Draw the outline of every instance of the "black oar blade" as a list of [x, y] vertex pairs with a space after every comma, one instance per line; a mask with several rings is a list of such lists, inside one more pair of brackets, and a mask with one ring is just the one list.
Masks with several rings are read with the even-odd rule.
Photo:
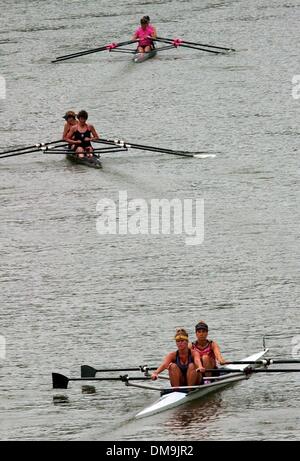
[[90, 366], [86, 365], [82, 365], [81, 368], [81, 376], [82, 378], [87, 377], [95, 377], [97, 372], [98, 371], [94, 368]]
[[56, 373], [52, 373], [52, 378], [53, 388], [56, 389], [67, 389], [68, 387], [69, 378], [61, 374]]

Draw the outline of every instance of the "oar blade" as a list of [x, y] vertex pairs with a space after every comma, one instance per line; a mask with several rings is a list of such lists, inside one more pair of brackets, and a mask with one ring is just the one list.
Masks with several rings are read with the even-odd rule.
[[95, 377], [97, 372], [98, 371], [94, 368], [90, 366], [86, 365], [82, 365], [81, 368], [81, 377], [84, 378], [90, 377]]
[[61, 374], [56, 373], [52, 373], [52, 377], [53, 389], [66, 389], [68, 388], [69, 378]]

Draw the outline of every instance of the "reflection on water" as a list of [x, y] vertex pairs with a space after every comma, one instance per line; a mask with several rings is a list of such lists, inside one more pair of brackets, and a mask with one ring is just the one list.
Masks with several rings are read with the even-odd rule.
[[81, 387], [82, 394], [94, 394], [96, 393], [96, 389], [95, 386], [87, 385], [85, 385]]
[[216, 419], [222, 406], [222, 400], [221, 396], [215, 395], [210, 397], [208, 396], [204, 400], [192, 402], [191, 403], [180, 408], [174, 409], [171, 413], [170, 417], [164, 422], [164, 427], [169, 429], [175, 436], [177, 431], [182, 435], [182, 431], [187, 432], [197, 429], [197, 433], [198, 433], [205, 429], [207, 424], [212, 420]]
[[66, 395], [54, 395], [53, 398], [53, 404], [56, 405], [63, 405], [70, 404], [70, 400], [68, 396]]

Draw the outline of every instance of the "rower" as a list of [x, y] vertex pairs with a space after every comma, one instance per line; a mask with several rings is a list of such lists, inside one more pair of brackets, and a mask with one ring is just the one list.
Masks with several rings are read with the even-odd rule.
[[155, 26], [150, 23], [150, 17], [147, 15], [144, 16], [144, 17], [147, 21], [149, 26], [153, 28], [154, 32], [155, 38], [157, 37], [157, 31]]
[[99, 136], [93, 125], [87, 124], [88, 114], [84, 109], [77, 114], [78, 123], [72, 127], [65, 139], [70, 144], [74, 145], [74, 149], [77, 155], [82, 158], [86, 155], [88, 157], [93, 157], [93, 148], [91, 142], [99, 139]]
[[155, 27], [153, 26], [149, 23], [150, 19], [149, 16], [144, 16], [140, 21], [140, 26], [135, 32], [132, 38], [132, 40], [139, 40], [137, 51], [138, 52], [140, 53], [149, 52], [155, 48], [152, 38], [156, 38], [156, 36], [157, 36]]
[[[74, 111], [67, 111], [63, 118], [65, 121], [63, 133], [62, 138], [64, 140], [66, 140], [71, 130], [77, 123], [76, 115]], [[69, 145], [70, 149], [72, 147], [71, 144]]]
[[[223, 357], [220, 351], [218, 344], [214, 341], [207, 339], [208, 335], [208, 326], [203, 320], [199, 321], [195, 327], [196, 336], [197, 340], [189, 345], [189, 348], [193, 351], [197, 351], [200, 357], [202, 365], [204, 369], [217, 369], [217, 362], [221, 365], [226, 364], [226, 360]], [[205, 376], [211, 376], [211, 373], [205, 373]]]
[[169, 374], [170, 383], [172, 387], [185, 386], [192, 386], [200, 384], [202, 377], [201, 373], [205, 371], [201, 363], [199, 353], [195, 350], [189, 349], [188, 334], [185, 329], [181, 328], [176, 330], [175, 337], [177, 351], [168, 353], [159, 367], [152, 373], [151, 378], [152, 380], [156, 380], [161, 372], [167, 369]]

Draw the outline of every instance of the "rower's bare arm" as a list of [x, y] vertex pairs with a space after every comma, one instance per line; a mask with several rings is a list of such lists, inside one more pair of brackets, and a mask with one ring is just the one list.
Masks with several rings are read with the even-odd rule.
[[157, 31], [155, 27], [153, 27], [153, 31], [151, 35], [153, 39], [154, 38], [157, 38]]
[[69, 127], [67, 123], [65, 123], [64, 127], [63, 136], [62, 134], [62, 139], [66, 141], [67, 139], [67, 134], [69, 130]]
[[227, 364], [226, 363], [226, 361], [222, 355], [219, 347], [217, 343], [213, 342], [212, 345], [213, 351], [215, 355], [217, 362], [221, 365]]
[[93, 125], [91, 127], [91, 132], [93, 136], [91, 140], [98, 140], [99, 138], [99, 136]]
[[75, 140], [72, 138], [77, 128], [77, 126], [74, 126], [68, 133], [64, 140], [69, 143], [72, 144], [81, 144], [81, 141], [79, 140]]
[[174, 355], [173, 353], [169, 353], [165, 358], [159, 367], [152, 373], [151, 378], [151, 379], [156, 380], [158, 376], [160, 373], [168, 368], [170, 364], [174, 359]]
[[203, 373], [205, 372], [205, 368], [203, 366], [200, 355], [196, 350], [192, 350], [192, 355], [196, 369], [197, 370], [199, 370], [199, 372]]

